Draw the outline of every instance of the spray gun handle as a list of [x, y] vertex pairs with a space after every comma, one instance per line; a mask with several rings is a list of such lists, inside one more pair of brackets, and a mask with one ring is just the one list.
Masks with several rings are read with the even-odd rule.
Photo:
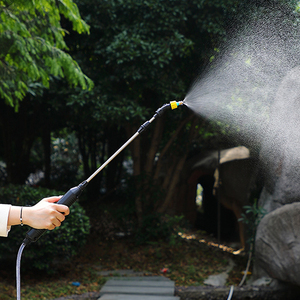
[[[67, 193], [65, 193], [63, 197], [56, 203], [66, 205], [69, 207], [78, 199], [88, 182], [84, 181], [79, 185], [70, 189]], [[47, 229], [37, 229], [31, 228], [27, 233], [25, 238], [23, 242], [26, 245], [30, 244], [31, 242], [35, 242], [43, 235], [46, 230]]]

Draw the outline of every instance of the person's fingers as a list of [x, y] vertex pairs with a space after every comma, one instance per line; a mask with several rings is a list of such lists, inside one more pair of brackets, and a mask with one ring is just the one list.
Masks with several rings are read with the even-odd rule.
[[51, 228], [51, 230], [55, 228], [55, 227], [59, 227], [64, 219], [64, 216], [60, 213], [55, 213], [57, 214], [53, 215], [49, 223], [49, 226], [47, 227]]
[[48, 230], [52, 230], [56, 228], [56, 225], [55, 224], [51, 224], [48, 228]]
[[69, 207], [65, 205], [61, 204], [58, 204], [54, 207], [56, 207], [56, 210], [62, 214], [67, 215], [70, 213]]
[[65, 214], [64, 214], [60, 212], [56, 214], [56, 218], [60, 223], [64, 221], [65, 219]]
[[55, 226], [53, 227], [58, 227], [62, 224], [61, 223], [58, 219], [53, 220], [53, 223], [51, 223]]

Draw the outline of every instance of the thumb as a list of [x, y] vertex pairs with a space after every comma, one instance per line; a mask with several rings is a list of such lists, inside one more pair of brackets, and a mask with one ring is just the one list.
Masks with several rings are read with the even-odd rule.
[[55, 203], [55, 202], [59, 201], [62, 196], [54, 196], [52, 197], [48, 197], [43, 199], [43, 201], [51, 203]]

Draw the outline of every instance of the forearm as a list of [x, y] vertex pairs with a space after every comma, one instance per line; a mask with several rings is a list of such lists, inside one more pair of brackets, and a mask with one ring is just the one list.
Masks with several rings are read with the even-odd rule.
[[8, 221], [8, 217], [10, 212], [11, 205], [9, 204], [0, 204], [0, 236], [7, 237], [8, 233], [10, 229], [10, 226], [7, 225]]

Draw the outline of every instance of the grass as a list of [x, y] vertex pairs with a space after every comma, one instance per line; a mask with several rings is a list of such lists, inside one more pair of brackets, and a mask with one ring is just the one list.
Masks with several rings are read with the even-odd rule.
[[[219, 273], [224, 271], [228, 265], [230, 259], [235, 262], [235, 266], [229, 275], [228, 285], [238, 285], [242, 278], [242, 271], [246, 268], [247, 256], [236, 256], [221, 249], [199, 241], [210, 237], [193, 235], [194, 238], [184, 238], [180, 237], [173, 239], [171, 243], [167, 241], [157, 241], [144, 245], [138, 245], [130, 238], [126, 238], [104, 241], [97, 237], [91, 237], [83, 251], [54, 275], [49, 275], [39, 272], [21, 272], [21, 292], [23, 300], [42, 299], [52, 299], [69, 295], [82, 294], [89, 292], [98, 292], [107, 279], [97, 273], [101, 270], [112, 270], [129, 269], [142, 272], [146, 275], [159, 275], [168, 277], [175, 282], [177, 286], [203, 285], [204, 280], [210, 275]], [[16, 299], [15, 279], [14, 266], [8, 266], [0, 270], [0, 300], [6, 300]], [[165, 273], [160, 272], [164, 268], [169, 270]], [[80, 282], [80, 286], [73, 285], [74, 282]]]

